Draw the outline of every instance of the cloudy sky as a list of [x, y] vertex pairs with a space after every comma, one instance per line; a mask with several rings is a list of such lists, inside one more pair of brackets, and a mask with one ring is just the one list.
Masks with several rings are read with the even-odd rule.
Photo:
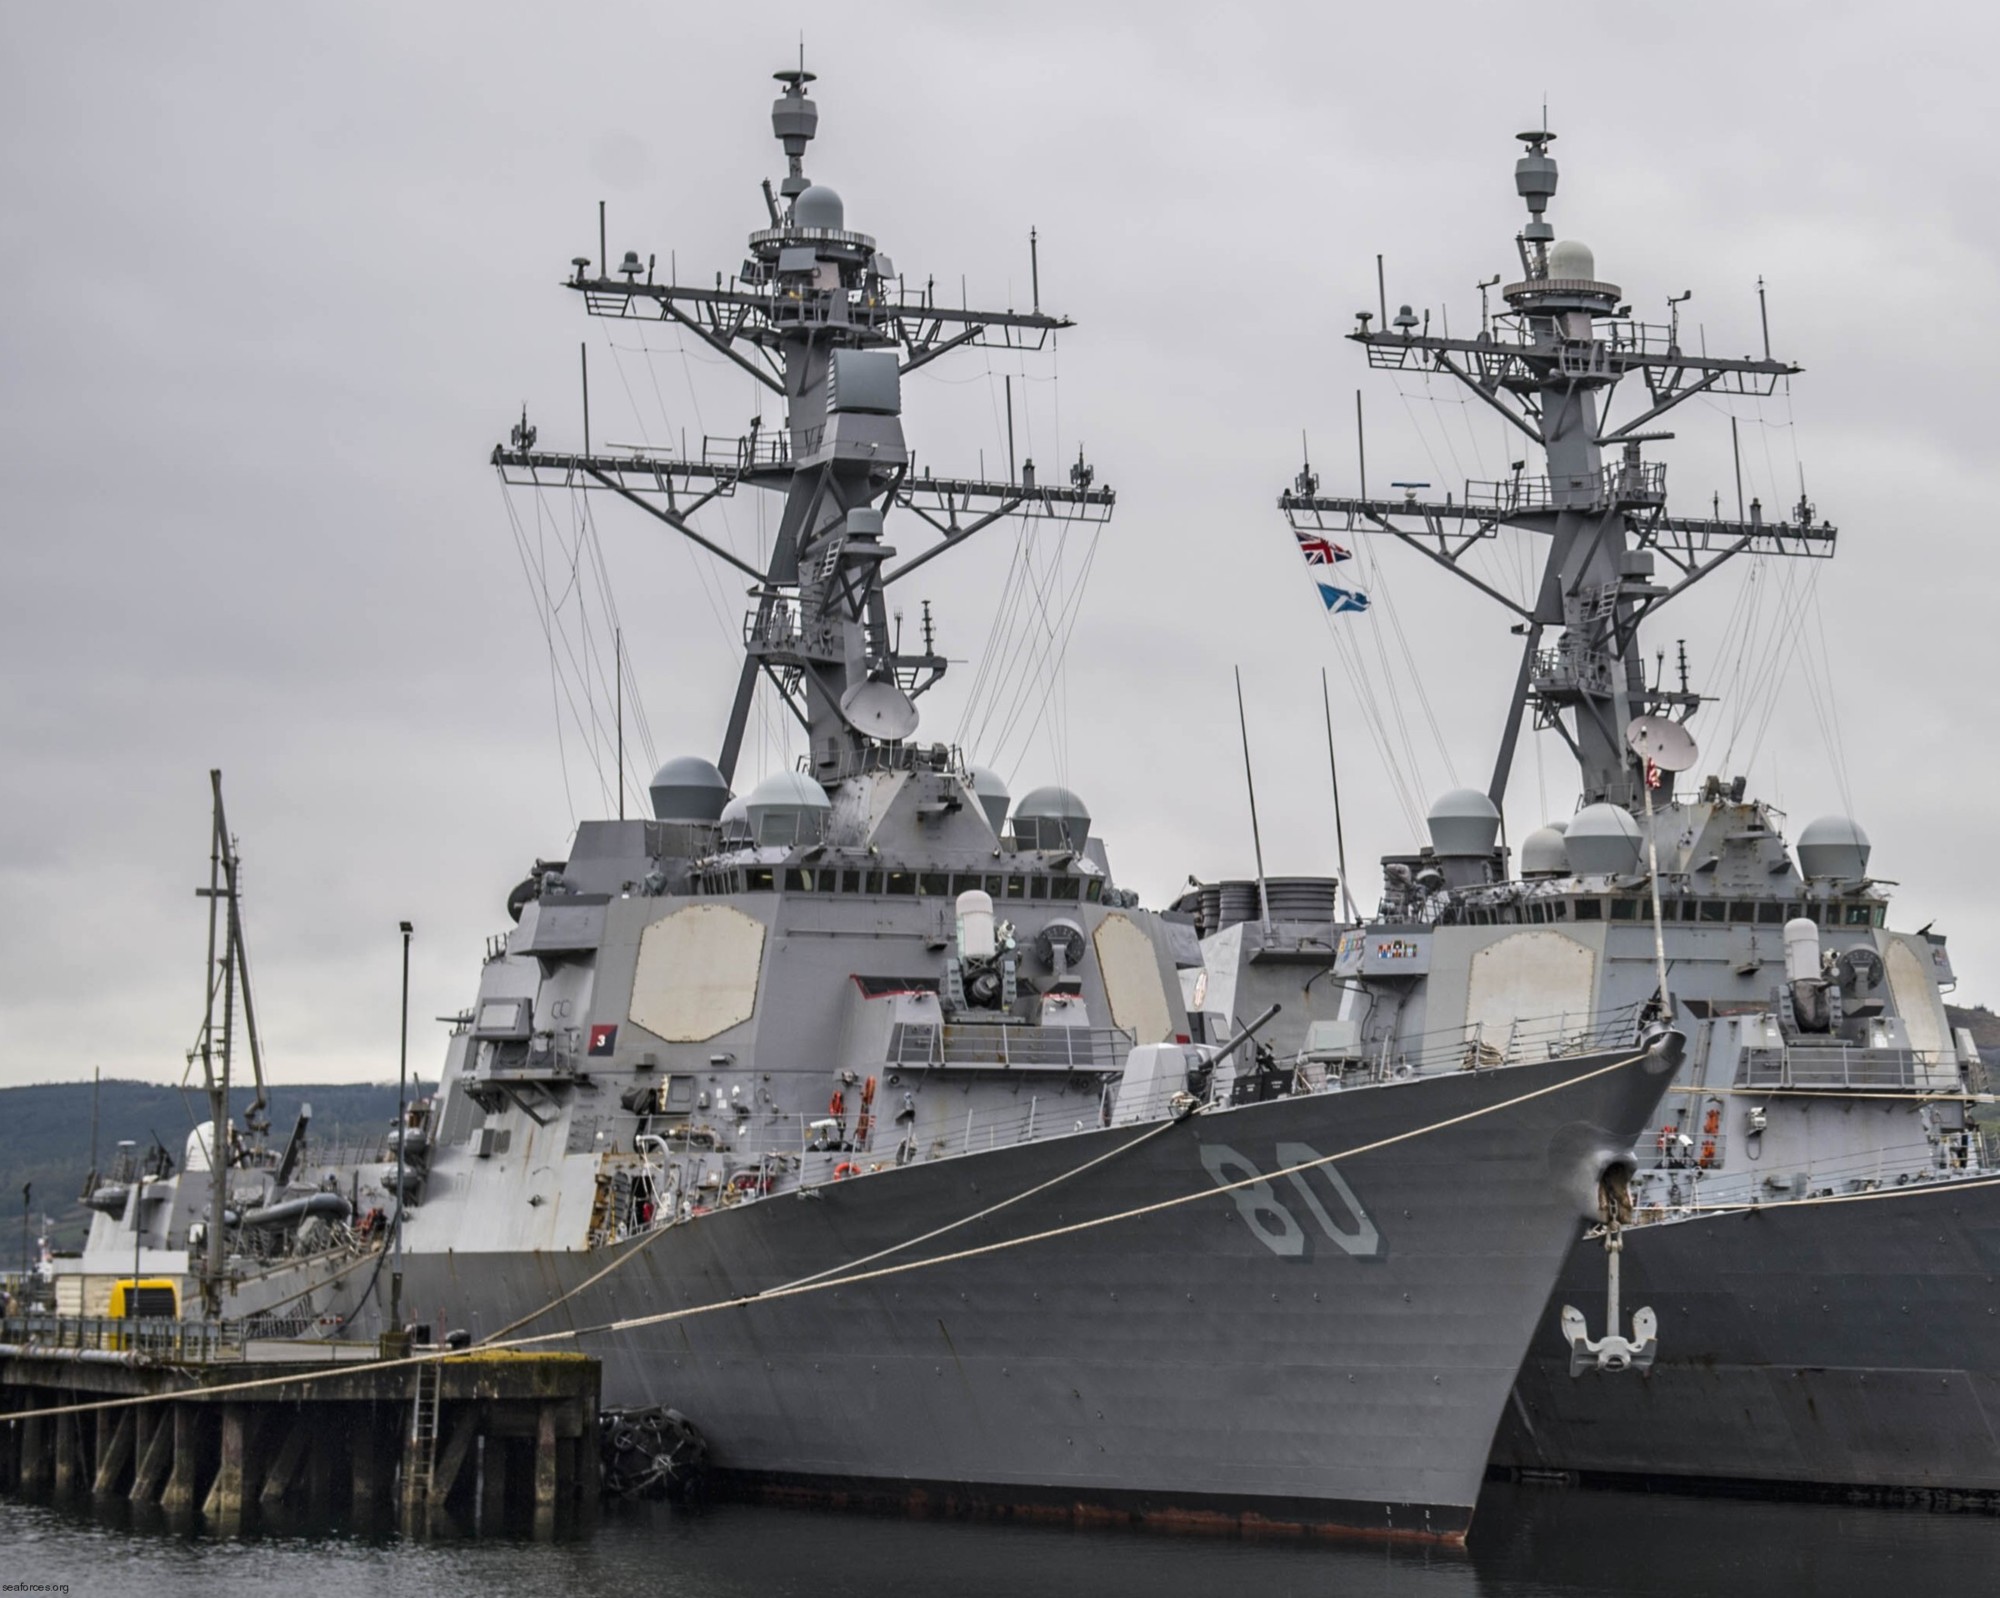
[[[399, 919], [416, 922], [413, 1061], [432, 1071], [514, 881], [612, 800], [570, 653], [599, 646], [614, 605], [630, 648], [634, 760], [718, 745], [742, 587], [627, 507], [598, 504], [574, 581], [577, 506], [502, 496], [485, 457], [526, 402], [547, 447], [578, 441], [578, 343], [590, 347], [594, 439], [640, 442], [736, 432], [762, 405], [747, 381], [669, 336], [589, 321], [558, 282], [609, 206], [609, 239], [695, 281], [734, 268], [782, 159], [769, 134], [770, 75], [805, 45], [823, 121], [807, 164], [905, 272], [979, 304], [1026, 305], [1030, 227], [1037, 229], [1042, 300], [1079, 324], [1039, 359], [961, 356], [905, 387], [911, 442], [939, 469], [998, 472], [1012, 374], [1020, 448], [1048, 472], [1083, 445], [1120, 504], [1104, 534], [995, 531], [918, 582], [961, 669], [926, 703], [927, 727], [1026, 786], [1061, 776], [1090, 802], [1121, 878], [1157, 903], [1187, 878], [1249, 872], [1231, 670], [1242, 668], [1271, 871], [1333, 868], [1319, 671], [1330, 669], [1357, 890], [1438, 790], [1485, 780], [1514, 659], [1504, 614], [1403, 550], [1370, 551], [1376, 610], [1330, 632], [1273, 507], [1307, 437], [1328, 490], [1352, 487], [1355, 389], [1364, 390], [1371, 485], [1503, 475], [1515, 450], [1494, 419], [1419, 381], [1372, 373], [1340, 335], [1374, 299], [1378, 251], [1391, 297], [1476, 326], [1476, 283], [1511, 264], [1513, 132], [1548, 115], [1563, 173], [1552, 217], [1651, 320], [1685, 289], [1684, 325], [1721, 353], [1754, 350], [1761, 274], [1775, 349], [1808, 369], [1787, 394], [1737, 408], [1747, 495], [1789, 507], [1800, 487], [1842, 528], [1840, 559], [1817, 571], [1742, 562], [1659, 619], [1648, 647], [1688, 640], [1706, 754], [1802, 822], [1850, 807], [1871, 833], [1901, 921], [1950, 933], [1966, 1000], [2000, 999], [1991, 688], [1999, 565], [1981, 532], [2000, 489], [1991, 443], [1996, 345], [1995, 22], [1985, 6], [1836, 4], [836, 7], [485, 4], [0, 6], [0, 438], [6, 555], [0, 710], [0, 1084], [106, 1074], [178, 1077], [200, 1013], [208, 767], [221, 766], [246, 861], [252, 948], [271, 1067], [293, 1081], [394, 1075]], [[1661, 453], [1683, 514], [1736, 498], [1727, 408], [1691, 402]], [[1512, 836], [1574, 806], [1574, 778], [1554, 742], [1524, 746], [1507, 807]], [[742, 777], [790, 760], [783, 727], [761, 715]], [[747, 554], [764, 527], [747, 495], [715, 527]], [[1478, 569], [1518, 585], [1526, 551], [1501, 543]], [[976, 672], [989, 641], [1014, 652], [1010, 671]]]

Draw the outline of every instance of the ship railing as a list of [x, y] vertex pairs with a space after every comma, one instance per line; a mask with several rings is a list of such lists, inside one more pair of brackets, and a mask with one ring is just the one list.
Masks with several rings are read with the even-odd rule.
[[703, 435], [701, 458], [704, 464], [734, 468], [740, 471], [784, 466], [790, 463], [789, 436], [784, 430], [739, 435]]
[[1833, 1043], [1822, 1045], [1744, 1050], [1742, 1057], [1738, 1085], [1753, 1088], [1782, 1089], [1826, 1089], [1918, 1090], [1936, 1087], [1931, 1070], [1945, 1064], [1946, 1056], [1933, 1057], [1916, 1051]]
[[0, 1321], [0, 1344], [53, 1356], [94, 1353], [131, 1355], [142, 1363], [195, 1364], [242, 1358], [247, 1323], [194, 1321], [170, 1317], [126, 1317], [32, 1315]]
[[1856, 1151], [1845, 1156], [1787, 1163], [1775, 1170], [1706, 1170], [1693, 1163], [1677, 1165], [1661, 1160], [1655, 1149], [1653, 1161], [1642, 1167], [1643, 1190], [1635, 1194], [1641, 1221], [1720, 1209], [1734, 1209], [1828, 1195], [1841, 1196], [1982, 1174], [1986, 1169], [1976, 1137], [1951, 1131], [1936, 1138], [1915, 1138]]
[[1104, 1072], [1120, 1070], [1135, 1041], [1134, 1035], [1117, 1028], [972, 1026], [906, 1023], [893, 1028], [887, 1064], [901, 1068], [946, 1068], [1052, 1070]]
[[1604, 1011], [1559, 1013], [1518, 1019], [1502, 1024], [1482, 1022], [1387, 1038], [1344, 1060], [1329, 1062], [1340, 1067], [1341, 1080], [1349, 1084], [1541, 1062], [1635, 1044], [1639, 1034], [1639, 1003]]
[[1562, 647], [1537, 651], [1534, 664], [1534, 679], [1537, 687], [1545, 691], [1562, 689], [1609, 693], [1613, 684], [1614, 662], [1608, 652], [1578, 647]]
[[394, 1163], [393, 1147], [386, 1132], [380, 1137], [364, 1140], [344, 1140], [336, 1144], [310, 1145], [299, 1163], [299, 1172], [305, 1174], [329, 1168], [345, 1171], [368, 1166]]
[[[825, 780], [836, 781], [877, 772], [912, 770], [927, 770], [951, 772], [963, 778], [969, 774], [959, 745], [896, 743], [871, 745], [843, 753], [836, 764], [824, 773]], [[814, 775], [818, 770], [810, 756], [800, 756], [798, 766], [799, 771]]]
[[796, 653], [824, 659], [838, 659], [843, 651], [839, 631], [822, 615], [802, 607], [792, 593], [766, 595], [757, 610], [746, 613], [742, 634], [747, 647], [771, 652]]

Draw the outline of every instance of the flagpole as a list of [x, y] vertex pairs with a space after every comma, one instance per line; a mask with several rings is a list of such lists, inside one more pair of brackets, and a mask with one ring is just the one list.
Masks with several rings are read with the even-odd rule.
[[410, 921], [399, 922], [402, 944], [402, 982], [401, 1031], [399, 1051], [399, 1090], [396, 1147], [396, 1179], [397, 1183], [391, 1297], [390, 1332], [400, 1333], [403, 1274], [403, 1236], [405, 1212], [408, 1206], [406, 1155], [408, 1125], [407, 1106], [408, 1087], [407, 1067], [409, 964], [413, 927]]
[[1662, 904], [1659, 881], [1657, 843], [1652, 795], [1657, 769], [1652, 759], [1646, 757], [1642, 774], [1642, 786], [1646, 819], [1652, 916], [1655, 938], [1656, 963], [1663, 1022], [1671, 1019], [1672, 1009], [1667, 986], [1667, 970], [1664, 941]]

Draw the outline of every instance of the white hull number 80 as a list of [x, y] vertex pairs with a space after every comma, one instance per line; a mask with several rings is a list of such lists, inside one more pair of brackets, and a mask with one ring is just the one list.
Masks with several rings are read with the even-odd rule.
[[1297, 1213], [1301, 1210], [1318, 1233], [1353, 1257], [1379, 1260], [1386, 1252], [1382, 1237], [1351, 1188], [1332, 1164], [1317, 1164], [1323, 1157], [1305, 1143], [1286, 1142], [1276, 1145], [1274, 1155], [1283, 1190], [1246, 1157], [1226, 1145], [1207, 1143], [1200, 1148], [1202, 1163], [1219, 1188], [1231, 1188], [1229, 1195], [1251, 1232], [1277, 1256], [1303, 1259], [1313, 1254], [1313, 1239]]

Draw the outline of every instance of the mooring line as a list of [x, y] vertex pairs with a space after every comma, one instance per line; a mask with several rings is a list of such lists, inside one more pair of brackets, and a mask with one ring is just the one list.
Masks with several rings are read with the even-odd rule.
[[[835, 1271], [848, 1270], [908, 1249], [990, 1216], [1056, 1186], [1142, 1144], [1172, 1128], [1177, 1122], [1168, 1119], [1146, 1132], [1040, 1184], [970, 1215], [846, 1264], [833, 1267], [785, 1285], [789, 1288], [809, 1284]], [[628, 1263], [675, 1227], [661, 1225], [600, 1270], [550, 1302], [480, 1340], [475, 1348], [513, 1346], [499, 1341], [509, 1334], [541, 1318]]]
[[[1644, 1060], [1649, 1051], [1642, 1052], [1452, 1117], [1257, 1176], [1205, 1188], [1108, 1215], [928, 1258], [855, 1273], [854, 1266], [922, 1241], [918, 1238], [835, 1269], [853, 1274], [819, 1276], [746, 1295], [640, 1317], [480, 1344], [478, 1351], [446, 1349], [324, 1367], [311, 1367], [291, 1374], [185, 1388], [169, 1393], [140, 1395], [12, 1412], [8, 1419], [52, 1417], [301, 1385], [452, 1360], [473, 1361], [483, 1356], [675, 1322], [715, 1312], [877, 1280], [1072, 1235], [1166, 1211], [1365, 1155], [1463, 1125], [1586, 1083]], [[1185, 1123], [1169, 1119], [1144, 1135], [1149, 1138]], [[1092, 1164], [1135, 1147], [1144, 1138], [1129, 1141]], [[1043, 1183], [1044, 1189], [1076, 1172]]]

